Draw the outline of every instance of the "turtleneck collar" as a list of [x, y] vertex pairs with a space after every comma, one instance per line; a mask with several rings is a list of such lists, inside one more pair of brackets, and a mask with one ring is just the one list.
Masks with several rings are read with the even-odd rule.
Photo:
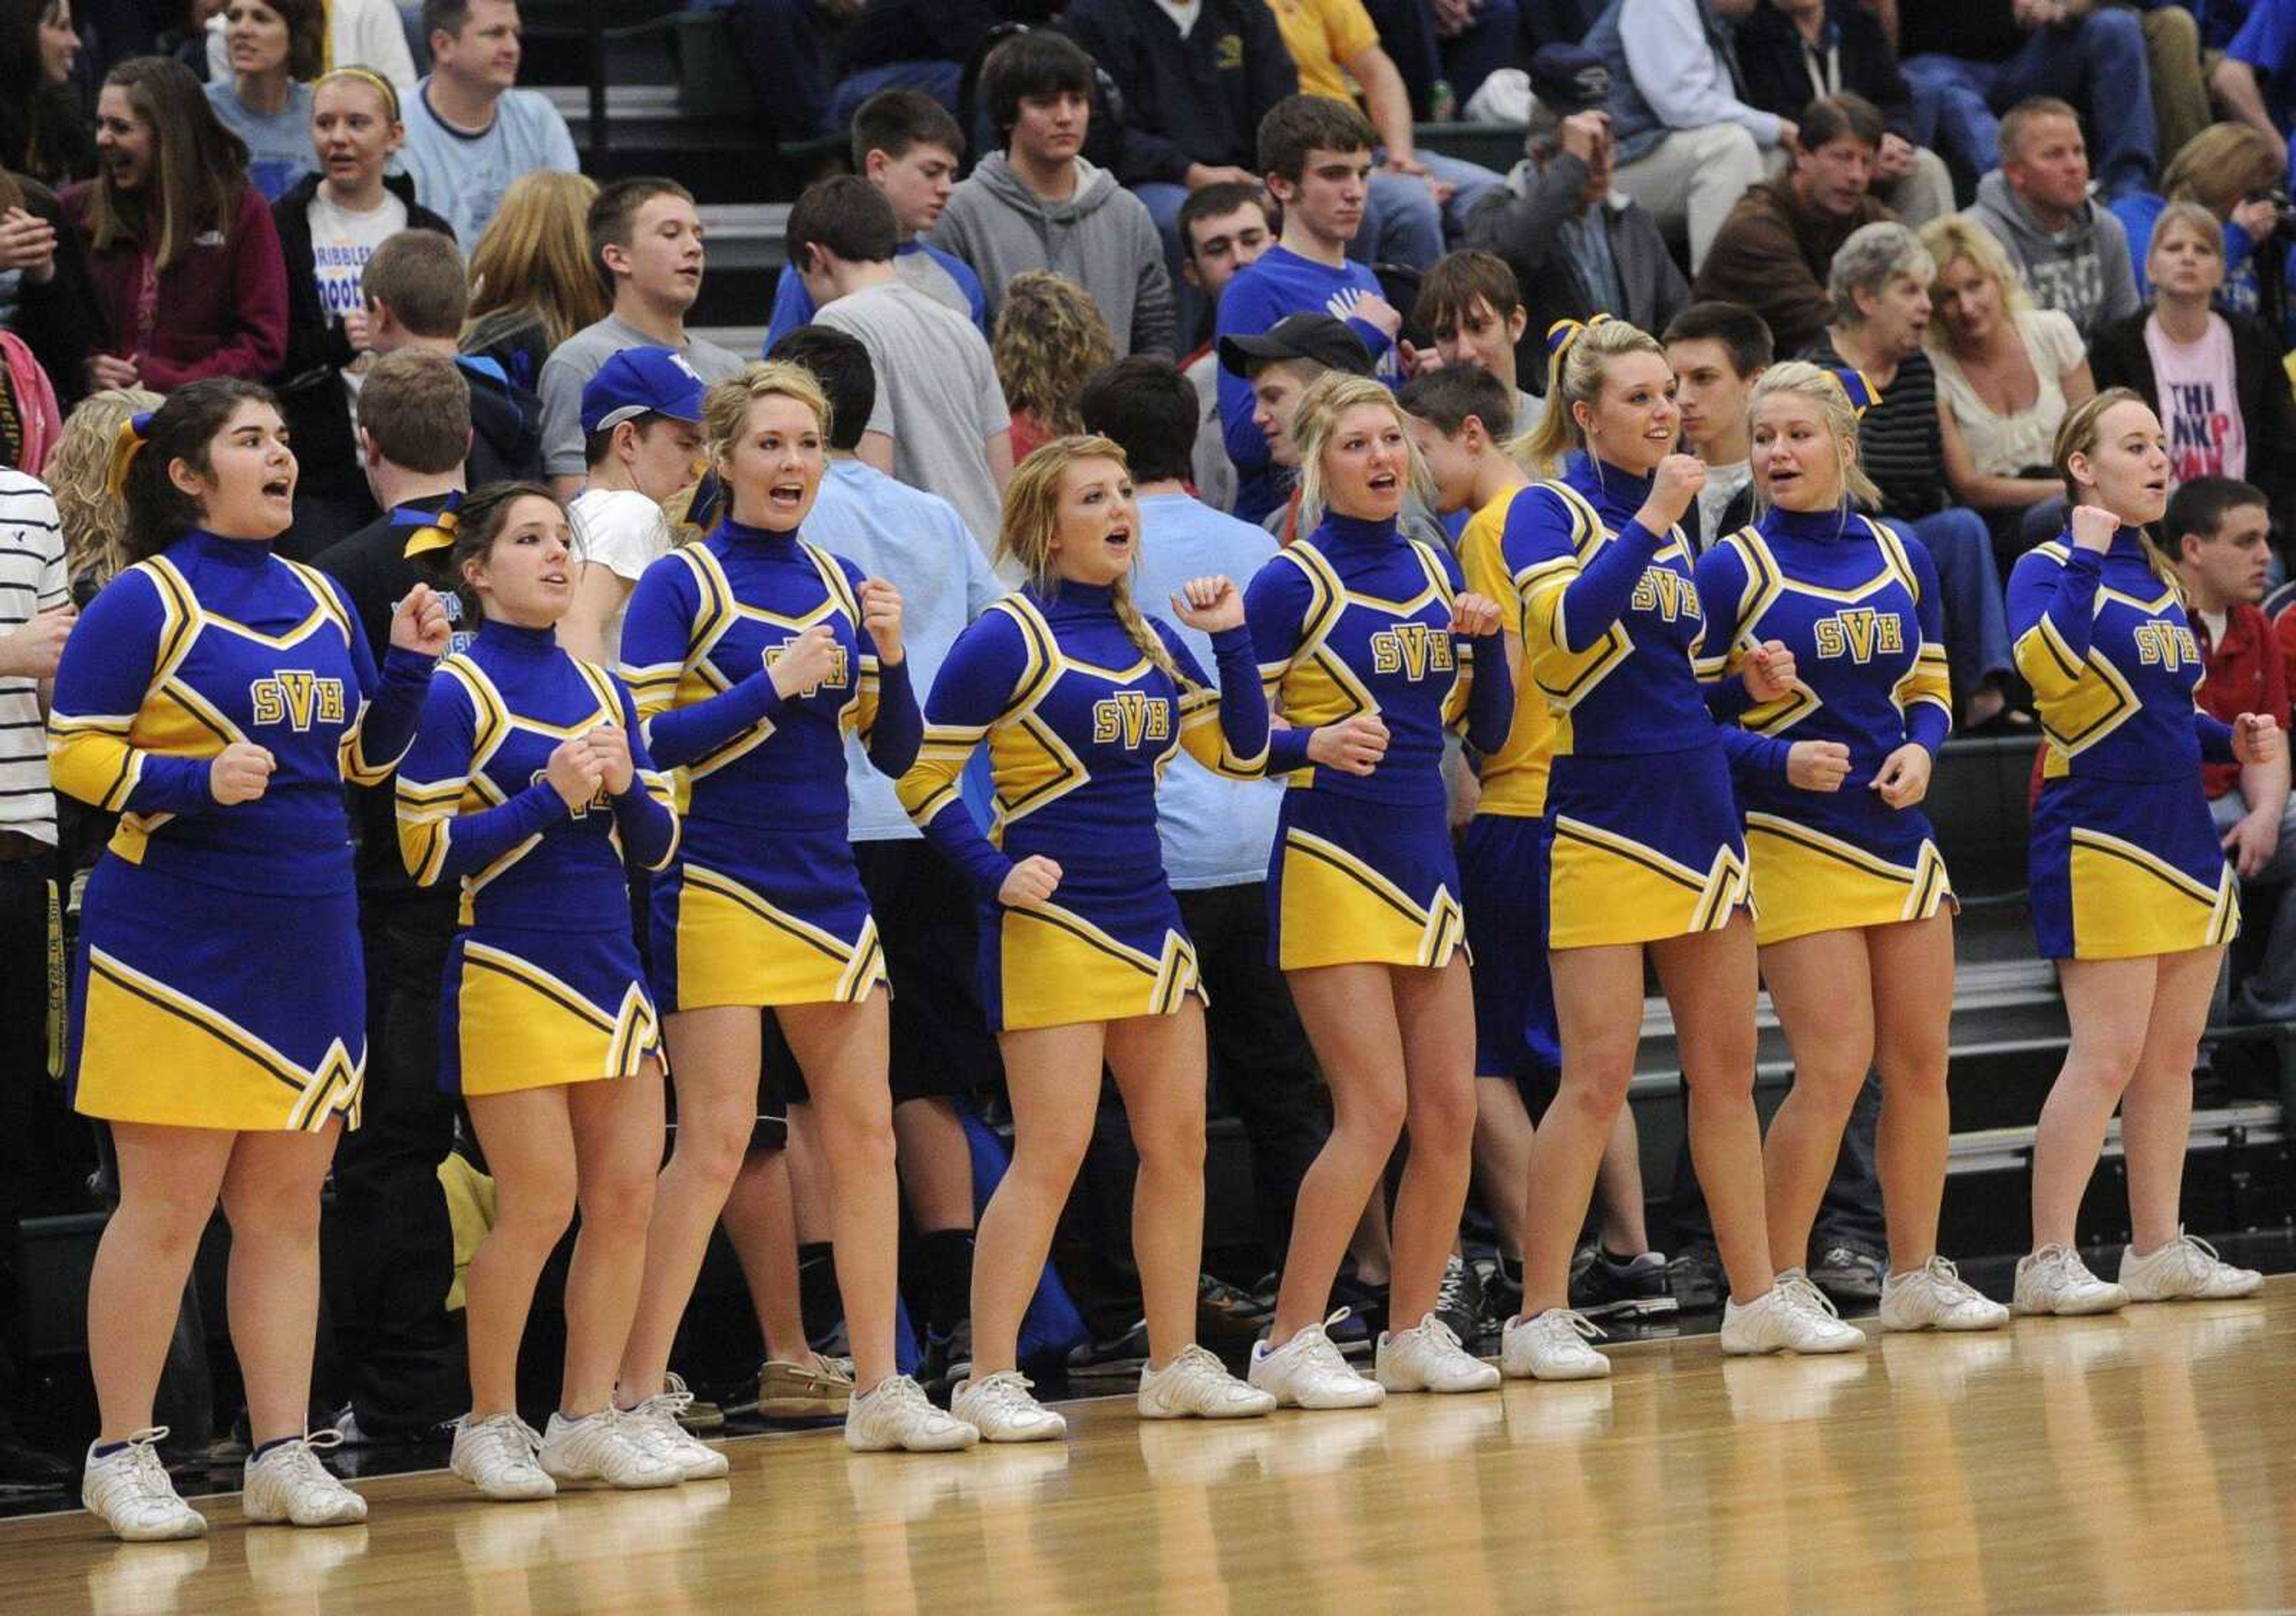
[[1606, 505], [1614, 511], [1632, 514], [1647, 500], [1654, 482], [1654, 474], [1636, 474], [1587, 453], [1580, 460], [1585, 488], [1599, 508]]
[[2109, 550], [2110, 554], [2123, 557], [2134, 557], [2150, 562], [2144, 553], [2144, 530], [2141, 527], [2123, 523], [2117, 529]]
[[1849, 533], [1852, 513], [1846, 505], [1809, 512], [1794, 512], [1774, 506], [1764, 515], [1760, 525], [1765, 533], [1814, 542], [1825, 542], [1846, 537]]
[[1350, 516], [1335, 511], [1327, 511], [1314, 537], [1319, 546], [1354, 546], [1377, 547], [1393, 545], [1398, 537], [1398, 521], [1395, 516], [1374, 520]]
[[713, 534], [734, 543], [775, 547], [791, 546], [799, 537], [799, 529], [777, 530], [757, 527], [740, 522], [728, 516], [721, 519]]
[[177, 542], [192, 555], [243, 568], [252, 569], [262, 566], [273, 554], [273, 541], [225, 537], [201, 529], [192, 529]]
[[481, 622], [478, 636], [480, 644], [513, 654], [541, 655], [555, 650], [557, 644], [554, 624], [534, 628], [488, 617]]
[[1043, 587], [1031, 584], [1026, 592], [1042, 606], [1086, 611], [1098, 610], [1113, 611], [1114, 585], [1111, 584], [1095, 585], [1062, 578], [1049, 579]]

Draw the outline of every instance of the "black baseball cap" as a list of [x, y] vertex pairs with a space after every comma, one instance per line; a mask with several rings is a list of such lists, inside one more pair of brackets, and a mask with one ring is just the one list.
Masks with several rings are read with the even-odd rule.
[[1560, 118], [1607, 108], [1611, 84], [1611, 70], [1600, 54], [1578, 44], [1555, 43], [1542, 46], [1533, 53], [1529, 69], [1529, 84], [1537, 100]]
[[1240, 376], [1248, 376], [1253, 364], [1305, 359], [1331, 369], [1366, 377], [1374, 374], [1374, 363], [1367, 347], [1344, 322], [1329, 315], [1304, 313], [1286, 316], [1263, 333], [1254, 336], [1222, 336], [1218, 346], [1223, 369]]

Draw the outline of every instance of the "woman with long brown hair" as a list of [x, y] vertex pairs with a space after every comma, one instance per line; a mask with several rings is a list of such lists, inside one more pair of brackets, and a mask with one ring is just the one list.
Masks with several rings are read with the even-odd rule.
[[463, 353], [495, 359], [514, 384], [533, 390], [549, 354], [573, 334], [605, 317], [611, 304], [590, 254], [586, 217], [599, 186], [585, 175], [551, 170], [529, 173], [514, 182], [470, 255], [471, 299], [460, 346]]

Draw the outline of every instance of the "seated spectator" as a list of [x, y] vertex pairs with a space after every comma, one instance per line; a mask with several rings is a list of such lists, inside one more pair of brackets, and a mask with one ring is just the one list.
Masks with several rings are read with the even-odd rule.
[[470, 318], [461, 340], [463, 352], [493, 360], [514, 385], [534, 390], [550, 354], [575, 334], [605, 318], [611, 308], [607, 290], [591, 266], [586, 217], [599, 191], [595, 182], [578, 173], [539, 171], [517, 179], [471, 254]]
[[466, 316], [468, 283], [461, 254], [450, 239], [435, 232], [409, 229], [383, 242], [368, 259], [363, 283], [366, 303], [368, 347], [380, 357], [408, 349], [438, 352], [455, 361], [466, 385], [472, 429], [463, 486], [473, 488], [499, 481], [539, 480], [543, 464], [542, 405], [537, 395], [510, 381], [499, 365], [481, 356], [463, 356], [456, 341]]
[[663, 505], [695, 478], [693, 469], [702, 454], [703, 381], [685, 358], [666, 348], [621, 349], [608, 358], [583, 389], [582, 422], [588, 468], [583, 491], [567, 506], [581, 562], [573, 598], [558, 627], [560, 641], [573, 655], [609, 668], [619, 667], [621, 624], [637, 578], [672, 546]]
[[562, 499], [578, 493], [586, 468], [580, 422], [582, 390], [611, 354], [626, 348], [660, 346], [681, 353], [708, 384], [738, 374], [745, 363], [732, 351], [687, 335], [685, 318], [700, 294], [705, 263], [703, 233], [692, 194], [674, 181], [645, 176], [614, 181], [601, 189], [588, 213], [589, 266], [612, 288], [610, 314], [558, 346], [543, 366], [540, 383], [545, 470]]
[[[2196, 697], [2201, 709], [2227, 722], [2245, 712], [2266, 714], [2284, 724], [2291, 709], [2281, 636], [2259, 608], [2272, 557], [2265, 497], [2259, 489], [2238, 480], [2208, 477], [2185, 483], [2171, 497], [2162, 526], [2189, 618], [2204, 658], [2204, 675]], [[2215, 827], [2243, 883], [2284, 887], [2296, 874], [2296, 823], [2292, 823], [2289, 763], [2284, 754], [2267, 765], [2202, 764], [2202, 779]], [[2296, 1019], [2296, 905], [2284, 893], [2258, 965], [2231, 997], [2231, 1019], [2236, 1022]]]
[[1048, 271], [1031, 270], [1013, 277], [1002, 299], [992, 349], [996, 373], [1011, 414], [1012, 456], [1016, 464], [1044, 442], [1084, 431], [1078, 403], [1086, 381], [1117, 359], [1109, 329], [1092, 299], [1073, 282]]
[[1072, 282], [1096, 305], [1119, 354], [1142, 353], [1168, 360], [1177, 352], [1173, 291], [1155, 222], [1142, 201], [1080, 155], [1090, 121], [1093, 62], [1071, 39], [1050, 30], [1035, 30], [1004, 41], [990, 52], [980, 75], [980, 95], [1004, 150], [988, 154], [955, 192], [933, 232], [934, 242], [972, 267], [991, 308], [1001, 308], [1017, 275], [1048, 270]]
[[372, 519], [375, 513], [358, 464], [352, 412], [367, 345], [364, 271], [376, 248], [409, 227], [448, 234], [446, 221], [416, 202], [412, 179], [383, 171], [404, 136], [396, 98], [388, 82], [363, 69], [328, 73], [313, 89], [313, 119], [306, 135], [324, 170], [307, 176], [272, 207], [288, 281], [288, 352], [275, 386], [299, 461], [295, 524], [279, 540], [283, 550], [299, 559]]
[[1969, 730], [1997, 722], [2020, 728], [2030, 718], [2006, 708], [2012, 664], [2002, 585], [1987, 523], [1976, 512], [1952, 504], [1939, 473], [1944, 454], [1936, 374], [1923, 341], [1931, 323], [1935, 265], [1915, 232], [1901, 224], [1876, 223], [1856, 232], [1835, 255], [1828, 283], [1834, 311], [1827, 330], [1803, 356], [1832, 368], [1855, 370], [1880, 394], [1858, 419], [1858, 462], [1883, 501], [1874, 514], [1929, 551], [1940, 587], [1949, 669], [1962, 727]]
[[6, 0], [0, 4], [0, 170], [12, 170], [53, 188], [93, 174], [97, 154], [74, 79], [74, 69], [82, 50], [69, 0]]
[[[1257, 182], [1225, 182], [1192, 193], [1181, 210], [1177, 226], [1184, 243], [1184, 281], [1214, 310], [1234, 276], [1254, 262], [1273, 244], [1272, 205]], [[1206, 341], [1179, 366], [1198, 396], [1200, 425], [1192, 462], [1196, 496], [1217, 511], [1227, 512], [1234, 507], [1237, 476], [1224, 446], [1218, 405], [1218, 360], [1215, 345]]]
[[2289, 135], [2296, 120], [2296, 4], [2290, 0], [2247, 0], [2244, 17], [2210, 73], [2210, 87], [2233, 117], [2268, 137], [2276, 145], [2284, 175], [2289, 168]]
[[1765, 152], [1791, 150], [1798, 135], [1794, 121], [1751, 105], [1738, 92], [1728, 20], [1748, 16], [1756, 0], [1612, 0], [1584, 41], [1609, 70], [1617, 185], [1649, 209], [1669, 238], [1686, 241], [1689, 267], [1694, 275], [1739, 196], [1764, 175]]
[[836, 84], [835, 64], [849, 29], [864, 11], [863, 0], [693, 0], [688, 9], [725, 14], [733, 47], [749, 74], [757, 119], [775, 143], [804, 142], [834, 134], [841, 127], [831, 116]]
[[1775, 357], [1775, 340], [1765, 322], [1751, 308], [1729, 302], [1697, 301], [1670, 322], [1663, 335], [1667, 359], [1676, 373], [1684, 446], [1708, 466], [1705, 480], [1682, 527], [1697, 554], [1751, 521], [1755, 516], [1748, 412], [1753, 385]]
[[1002, 490], [1013, 470], [1011, 422], [988, 344], [972, 323], [901, 280], [892, 267], [899, 231], [890, 204], [865, 180], [848, 176], [818, 182], [801, 194], [789, 218], [787, 258], [791, 271], [802, 275], [818, 310], [815, 322], [854, 335], [869, 349], [878, 389], [870, 420], [854, 451], [859, 459], [914, 488], [940, 496], [957, 508], [985, 552], [993, 552], [1000, 530]]
[[1833, 257], [1849, 234], [1863, 226], [1894, 217], [1868, 193], [1884, 128], [1879, 111], [1861, 96], [1844, 94], [1812, 102], [1804, 113], [1792, 171], [1784, 179], [1759, 182], [1746, 192], [1718, 235], [1693, 288], [1698, 299], [1740, 303], [1761, 316], [1780, 351], [1797, 354], [1816, 340], [1833, 309], [1826, 284]]
[[421, 195], [445, 212], [458, 241], [478, 242], [516, 179], [537, 169], [577, 170], [580, 165], [566, 122], [540, 92], [515, 88], [521, 52], [520, 12], [514, 0], [423, 0], [422, 16], [432, 66], [406, 109], [406, 144], [402, 161]]
[[2285, 537], [2296, 535], [2296, 408], [2279, 341], [2254, 319], [2211, 307], [2225, 275], [2221, 230], [2214, 216], [2196, 202], [2171, 202], [2154, 228], [2147, 269], [2155, 297], [2151, 306], [2105, 329], [2090, 350], [2096, 387], [2127, 386], [2150, 403], [2166, 430], [2172, 479], [2178, 484], [2210, 478], [2251, 481], [2266, 490], [2276, 526]]
[[1259, 131], [1259, 159], [1269, 193], [1283, 209], [1281, 241], [1233, 279], [1220, 300], [1216, 329], [1222, 341], [1223, 375], [1218, 385], [1224, 442], [1239, 478], [1235, 515], [1257, 521], [1282, 502], [1287, 480], [1271, 460], [1249, 382], [1227, 358], [1226, 339], [1266, 332], [1289, 314], [1313, 312], [1344, 319], [1385, 375], [1397, 373], [1394, 344], [1401, 327], [1401, 315], [1386, 301], [1377, 276], [1346, 256], [1346, 246], [1363, 225], [1374, 133], [1357, 110], [1323, 97], [1301, 94], [1287, 98], [1269, 112]]
[[62, 201], [86, 242], [100, 322], [102, 348], [86, 363], [87, 389], [146, 386], [163, 394], [191, 381], [217, 375], [263, 380], [275, 373], [285, 353], [288, 292], [270, 208], [245, 178], [245, 146], [221, 125], [191, 72], [170, 60], [144, 56], [122, 62], [107, 76], [100, 100], [98, 144], [105, 158], [96, 178], [66, 191]]
[[[324, 0], [327, 46], [324, 60], [333, 66], [365, 66], [385, 78], [403, 102], [415, 94], [417, 80], [414, 62], [400, 14], [401, 6], [393, 0]], [[234, 69], [230, 55], [228, 6], [218, 6], [207, 24], [204, 46], [207, 67], [203, 78], [211, 84], [227, 78]], [[412, 13], [420, 10], [414, 0], [407, 0], [405, 9]]]
[[845, 127], [863, 103], [886, 88], [905, 88], [927, 94], [952, 113], [956, 111], [963, 77], [1000, 24], [1041, 25], [1049, 22], [1060, 8], [1053, 0], [866, 0], [843, 37], [840, 54], [844, 76], [835, 87], [829, 110], [829, 127]]
[[2073, 108], [2061, 102], [2038, 97], [2014, 106], [2000, 125], [2001, 170], [1983, 177], [1969, 216], [1993, 232], [2039, 308], [2066, 314], [2085, 343], [2109, 324], [2135, 311], [2137, 299], [2124, 228], [2112, 211], [2088, 195], [2089, 174], [2086, 145]]
[[1899, 66], [1889, 28], [1863, 0], [1759, 0], [1754, 12], [1735, 30], [1737, 56], [1751, 105], [1797, 121], [1812, 98], [1857, 94], [1876, 107], [1885, 125], [1874, 167], [1872, 192], [1900, 218], [1916, 226], [1955, 209], [1951, 176], [1942, 158], [1915, 142], [1913, 95]]
[[[893, 207], [902, 236], [893, 261], [901, 278], [972, 320], [988, 334], [989, 302], [972, 264], [927, 239], [952, 199], [966, 141], [954, 116], [931, 97], [914, 89], [890, 89], [869, 97], [854, 115], [850, 137], [854, 171], [873, 185]], [[767, 342], [768, 349], [789, 332], [810, 323], [814, 311], [801, 276], [783, 273], [777, 276]]]
[[321, 72], [325, 53], [324, 0], [230, 0], [223, 13], [230, 72], [209, 79], [205, 91], [219, 119], [248, 146], [249, 180], [267, 201], [275, 202], [315, 170], [312, 145], [312, 81]]
[[59, 441], [51, 448], [41, 474], [56, 498], [74, 601], [83, 606], [129, 562], [122, 545], [126, 521], [124, 504], [111, 486], [111, 463], [121, 428], [135, 415], [155, 409], [164, 401], [159, 394], [140, 389], [105, 390], [88, 396], [71, 410]]
[[82, 236], [67, 217], [61, 199], [32, 177], [0, 169], [0, 330], [14, 334], [29, 349], [62, 408], [68, 409], [86, 390], [86, 361], [100, 339]]
[[2291, 296], [2290, 277], [2296, 268], [2290, 234], [2283, 226], [2280, 196], [2284, 194], [2284, 156], [2263, 133], [2243, 123], [2226, 121], [2209, 125], [2173, 157], [2161, 175], [2160, 193], [2135, 193], [2116, 202], [2112, 210], [2125, 226], [2139, 299], [2152, 295], [2145, 271], [2153, 228], [2169, 201], [2193, 201], [2207, 208], [2221, 225], [2226, 277], [2217, 299], [2221, 308], [2256, 317], [2278, 334], [2284, 346], [2296, 348], [2296, 297]]
[[1919, 235], [1936, 268], [1930, 296], [1936, 316], [1923, 337], [1938, 381], [1944, 475], [1955, 500], [1986, 514], [1998, 554], [2008, 559], [2054, 534], [2061, 524], [2064, 487], [2052, 469], [2054, 438], [2067, 412], [2095, 393], [2083, 344], [2069, 316], [2054, 310], [2035, 309], [1996, 236], [1964, 215], [1931, 222]]
[[1527, 337], [1528, 317], [1515, 275], [1502, 259], [1490, 253], [1464, 250], [1439, 259], [1423, 280], [1413, 316], [1414, 324], [1426, 330], [1435, 340], [1434, 365], [1424, 354], [1412, 354], [1420, 371], [1465, 365], [1484, 368], [1502, 384], [1514, 402], [1513, 419], [1531, 420], [1538, 401], [1518, 383], [1518, 349]]
[[2144, 29], [2134, 10], [2090, 0], [1942, 0], [1901, 8], [1898, 46], [1905, 76], [1914, 90], [1918, 144], [1931, 147], [1972, 176], [1988, 174], [2002, 162], [2000, 113], [2032, 97], [2054, 97], [2081, 108], [2103, 150], [2098, 172], [2108, 200], [2150, 184], [2156, 164], [2156, 125]]
[[1486, 198], [1469, 218], [1467, 246], [1495, 253], [1512, 268], [1526, 304], [1525, 332], [1518, 350], [1518, 373], [1543, 379], [1546, 369], [1546, 332], [1557, 321], [1608, 313], [1645, 330], [1660, 330], [1690, 300], [1689, 288], [1649, 209], [1614, 187], [1615, 144], [1610, 114], [1611, 73], [1599, 56], [1577, 45], [1548, 45], [1533, 57], [1529, 78], [1536, 92], [1526, 136], [1527, 157], [1510, 173], [1505, 191]]

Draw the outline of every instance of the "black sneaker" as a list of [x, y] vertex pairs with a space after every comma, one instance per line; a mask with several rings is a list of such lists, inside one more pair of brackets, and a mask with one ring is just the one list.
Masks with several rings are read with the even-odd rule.
[[1335, 1281], [1332, 1293], [1332, 1308], [1346, 1307], [1350, 1316], [1328, 1330], [1329, 1337], [1346, 1357], [1358, 1357], [1373, 1352], [1377, 1334], [1389, 1328], [1390, 1284], [1384, 1281], [1372, 1285], [1344, 1271]]
[[1149, 1352], [1147, 1327], [1144, 1318], [1117, 1335], [1088, 1341], [1070, 1350], [1067, 1365], [1071, 1372], [1101, 1374], [1136, 1372], [1146, 1365]]
[[33, 1447], [12, 1433], [0, 1436], [0, 1485], [14, 1487], [67, 1487], [78, 1477], [76, 1468], [55, 1456]]
[[952, 1332], [946, 1334], [928, 1333], [922, 1352], [915, 1377], [930, 1394], [943, 1395], [957, 1382], [971, 1375], [972, 1352], [972, 1328], [969, 1317], [959, 1322]]
[[1658, 1252], [1644, 1252], [1621, 1262], [1607, 1251], [1598, 1251], [1585, 1267], [1573, 1274], [1569, 1292], [1571, 1308], [1589, 1318], [1663, 1316], [1677, 1313], [1681, 1306], [1669, 1284], [1670, 1273], [1667, 1260]]
[[1684, 1248], [1667, 1265], [1667, 1280], [1681, 1310], [1709, 1311], [1720, 1308], [1727, 1291], [1716, 1247], [1701, 1243]]
[[1839, 1305], [1878, 1304], [1887, 1269], [1886, 1259], [1866, 1249], [1846, 1242], [1829, 1245], [1808, 1270], [1808, 1277]]
[[1433, 1312], [1471, 1351], [1485, 1330], [1485, 1300], [1480, 1274], [1460, 1256], [1456, 1254], [1447, 1259]]
[[1272, 1292], [1264, 1310], [1258, 1296], [1207, 1274], [1199, 1276], [1198, 1324], [1200, 1336], [1218, 1338], [1236, 1335], [1247, 1339], [1264, 1330], [1274, 1317]]
[[1496, 1254], [1489, 1258], [1476, 1259], [1473, 1265], [1483, 1288], [1486, 1317], [1494, 1331], [1520, 1311], [1522, 1294], [1521, 1264]]

